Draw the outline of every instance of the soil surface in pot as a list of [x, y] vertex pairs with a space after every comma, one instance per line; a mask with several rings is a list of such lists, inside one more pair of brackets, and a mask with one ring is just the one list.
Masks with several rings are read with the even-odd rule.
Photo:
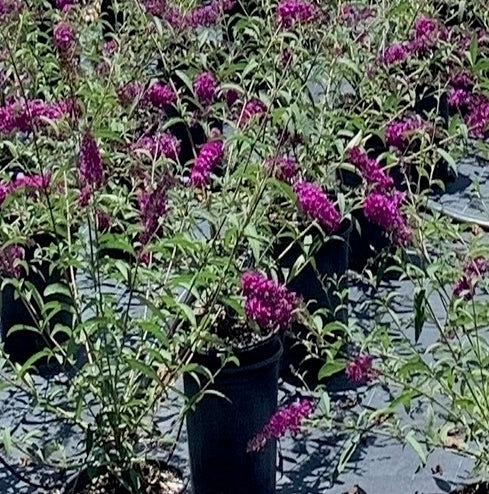
[[[151, 463], [141, 466], [141, 477], [144, 481], [140, 491], [146, 494], [181, 494], [184, 490], [184, 483], [177, 471], [167, 467], [161, 467], [155, 463]], [[121, 486], [115, 477], [108, 474], [105, 474], [93, 479], [88, 485], [74, 489], [73, 494], [130, 494], [127, 490]]]
[[[202, 350], [205, 352], [225, 352], [232, 349], [234, 351], [243, 351], [266, 340], [269, 335], [264, 334], [262, 335], [250, 329], [246, 322], [240, 320], [224, 307], [217, 303], [214, 309], [218, 312], [213, 328], [213, 337]], [[200, 308], [197, 309], [199, 315], [204, 315], [204, 311]]]
[[483, 482], [479, 483], [475, 483], [461, 488], [451, 492], [451, 494], [489, 494], [489, 483], [487, 482]]

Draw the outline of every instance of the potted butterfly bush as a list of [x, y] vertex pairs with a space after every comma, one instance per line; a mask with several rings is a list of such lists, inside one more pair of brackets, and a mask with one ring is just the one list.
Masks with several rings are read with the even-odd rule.
[[269, 206], [265, 193], [268, 183], [263, 156], [267, 153], [276, 134], [273, 115], [280, 112], [276, 91], [268, 98], [261, 93], [256, 95], [246, 88], [229, 110], [229, 134], [206, 143], [193, 161], [182, 207], [186, 204], [194, 216], [207, 218], [213, 237], [197, 251], [190, 245], [181, 247], [187, 252], [187, 273], [191, 273], [190, 286], [192, 311], [177, 326], [175, 334], [190, 335], [192, 343], [181, 358], [194, 368], [184, 376], [185, 393], [188, 399], [187, 432], [193, 490], [197, 493], [237, 492], [275, 492], [276, 462], [276, 442], [272, 438], [258, 454], [250, 455], [247, 451], [248, 444], [276, 412], [282, 334], [291, 324], [299, 308], [300, 299], [272, 276], [270, 261], [264, 253], [266, 241], [258, 233], [267, 221]]
[[[374, 268], [378, 279], [392, 267], [399, 271], [385, 253], [392, 252], [392, 234], [385, 235], [386, 228], [366, 218], [363, 198], [372, 188], [372, 183], [380, 178], [379, 189], [405, 192], [404, 204], [415, 202], [412, 193], [442, 189], [450, 182], [452, 172], [448, 169], [454, 166], [454, 156], [458, 155], [462, 146], [461, 129], [455, 122], [447, 130], [447, 95], [438, 98], [446, 92], [446, 65], [457, 64], [457, 51], [452, 38], [456, 35], [443, 27], [443, 20], [433, 19], [427, 14], [419, 15], [406, 4], [395, 18], [389, 17], [394, 38], [406, 41], [386, 43], [381, 29], [389, 8], [384, 12], [379, 6], [373, 9], [367, 22], [354, 8], [344, 21], [351, 38], [360, 31], [361, 39], [352, 50], [341, 49], [344, 57], [350, 61], [342, 71], [355, 88], [353, 96], [346, 94], [338, 101], [347, 104], [347, 113], [343, 120], [346, 130], [341, 131], [352, 140], [339, 148], [344, 156], [339, 175], [342, 190], [357, 197], [360, 206], [353, 214], [354, 224], [350, 267], [361, 273], [367, 267]], [[418, 91], [417, 82], [427, 77], [437, 89], [434, 96]], [[351, 154], [348, 149], [357, 146], [362, 153]], [[358, 18], [356, 24], [351, 22], [351, 18]], [[386, 180], [378, 175], [380, 169]], [[443, 105], [443, 116], [438, 114]], [[394, 240], [394, 246], [400, 242]]]
[[355, 117], [351, 122], [366, 135], [370, 135], [364, 146], [370, 157], [383, 160], [384, 165], [386, 157], [397, 188], [403, 191], [409, 188], [415, 192], [443, 186], [451, 180], [452, 174], [449, 164], [454, 162], [448, 155], [457, 150], [456, 129], [448, 129], [449, 99], [447, 95], [447, 67], [457, 63], [458, 56], [456, 51], [455, 34], [443, 25], [443, 21], [411, 11], [407, 5], [395, 20], [392, 31], [395, 39], [389, 43], [383, 38], [382, 19], [389, 13], [377, 8], [368, 33], [364, 32], [365, 39], [348, 58], [358, 59], [358, 66], [364, 68], [348, 76], [360, 85], [353, 100], [357, 103], [351, 109]]
[[[338, 322], [338, 329], [348, 322], [348, 286], [347, 277], [349, 242], [351, 223], [346, 213], [342, 212], [334, 196], [319, 184], [300, 178], [299, 168], [293, 157], [282, 156], [277, 159], [270, 158], [266, 163], [266, 169], [271, 183], [270, 192], [274, 205], [269, 213], [270, 223], [265, 230], [274, 239], [268, 251], [279, 268], [280, 277], [289, 288], [300, 295], [307, 307], [308, 312], [317, 319], [320, 328], [330, 327], [331, 336], [333, 336], [332, 327]], [[285, 376], [290, 367], [312, 386], [317, 382], [317, 372], [320, 366], [314, 366], [314, 353], [311, 347], [314, 343], [314, 335], [307, 328], [296, 323], [284, 336], [284, 354], [282, 368]]]
[[[54, 94], [48, 99], [35, 90], [34, 77], [29, 75], [28, 62], [21, 64], [13, 46], [6, 53], [1, 65], [10, 75], [2, 87], [3, 103], [0, 107], [2, 149], [8, 149], [2, 164], [2, 179], [0, 185], [0, 203], [2, 218], [2, 238], [5, 242], [2, 253], [1, 333], [5, 351], [14, 362], [24, 363], [32, 359], [45, 362], [43, 351], [66, 339], [66, 333], [72, 322], [71, 283], [76, 271], [76, 266], [67, 267], [68, 249], [62, 249], [60, 245], [70, 246], [75, 242], [79, 224], [75, 215], [70, 214], [65, 202], [61, 201], [64, 168], [49, 154], [41, 159], [41, 153], [51, 150], [62, 141], [62, 136], [69, 131], [78, 110], [72, 99]], [[26, 26], [19, 33], [19, 43], [26, 40], [27, 32], [37, 32], [35, 22], [19, 2], [7, 2], [2, 13], [2, 33], [6, 37], [20, 17], [25, 18]], [[58, 290], [49, 290], [48, 285], [58, 285]], [[32, 91], [26, 89], [32, 83]], [[65, 152], [66, 147], [60, 144]]]
[[[247, 444], [276, 411], [278, 386], [279, 363], [282, 351], [280, 333], [290, 326], [298, 305], [298, 298], [283, 286], [261, 273], [254, 271], [246, 271], [241, 275], [240, 286], [235, 286], [234, 297], [243, 299], [241, 307], [215, 306], [208, 331], [212, 340], [194, 355], [192, 362], [205, 367], [211, 375], [204, 375], [198, 382], [191, 374], [185, 375], [185, 391], [193, 408], [187, 414], [187, 429], [193, 488], [196, 493], [225, 492], [247, 492], [251, 489], [262, 492], [275, 492], [276, 458], [276, 444], [272, 441], [257, 455], [247, 455]], [[226, 361], [225, 357], [230, 349], [234, 357]], [[207, 318], [202, 316], [200, 324], [204, 324]]]
[[[2, 172], [1, 193], [2, 230], [1, 266], [3, 299], [22, 306], [21, 319], [9, 324], [6, 341], [18, 334], [29, 354], [17, 360], [5, 343], [2, 352], [2, 381], [32, 397], [33, 410], [41, 410], [70, 429], [80, 446], [66, 462], [44, 457], [33, 457], [59, 471], [53, 486], [69, 493], [87, 493], [94, 489], [133, 493], [144, 491], [168, 494], [183, 492], [181, 474], [169, 465], [168, 439], [171, 431], [159, 428], [155, 418], [182, 371], [181, 349], [190, 345], [185, 334], [171, 340], [167, 335], [171, 321], [189, 309], [185, 302], [186, 285], [181, 272], [175, 274], [171, 266], [184, 266], [187, 260], [180, 257], [180, 245], [200, 245], [195, 222], [186, 209], [172, 206], [186, 189], [179, 184], [174, 139], [166, 139], [168, 155], [159, 150], [160, 141], [152, 138], [148, 160], [140, 161], [132, 155], [133, 143], [140, 140], [136, 122], [117, 99], [117, 81], [112, 81], [100, 67], [106, 63], [116, 75], [128, 60], [108, 55], [101, 46], [101, 24], [82, 24], [80, 4], [46, 11], [55, 23], [50, 44], [52, 54], [45, 61], [49, 68], [58, 67], [59, 84], [43, 88], [42, 99], [36, 90], [44, 84], [45, 73], [34, 70], [37, 38], [37, 13], [26, 8], [8, 11], [7, 30], [20, 21], [19, 42], [35, 44], [21, 57], [17, 46], [8, 47], [8, 57], [2, 61], [15, 76], [5, 85], [6, 103], [0, 107], [2, 139], [13, 155]], [[40, 359], [59, 364], [60, 379], [40, 384], [32, 376]], [[34, 436], [17, 431], [11, 435], [11, 444], [28, 456], [32, 456]], [[125, 28], [145, 33], [148, 20], [143, 11]], [[128, 254], [122, 258], [98, 255], [102, 249], [116, 248]], [[127, 167], [126, 180], [119, 180], [122, 168]], [[121, 32], [119, 41], [124, 47], [127, 33]], [[29, 169], [17, 169], [28, 161]], [[132, 166], [138, 173], [128, 174]], [[26, 85], [26, 73], [32, 78]]]
[[379, 161], [370, 157], [364, 148], [354, 145], [347, 150], [347, 159], [359, 171], [363, 184], [359, 192], [353, 214], [355, 226], [351, 235], [350, 248], [350, 266], [360, 272], [367, 267], [377, 267], [377, 278], [382, 279], [385, 270], [390, 268], [386, 265], [389, 261], [389, 253], [397, 247], [407, 248], [410, 242], [410, 227], [405, 210], [408, 201], [406, 194], [397, 190], [388, 169], [382, 167]]
[[[420, 464], [426, 464], [434, 452], [442, 449], [467, 457], [469, 473], [461, 486], [454, 486], [453, 492], [484, 492], [487, 488], [487, 406], [482, 391], [488, 385], [484, 375], [484, 363], [487, 357], [487, 334], [481, 329], [487, 325], [487, 246], [484, 232], [473, 230], [473, 225], [467, 224], [462, 225], [427, 215], [420, 224], [419, 249], [426, 257], [426, 266], [422, 269], [405, 266], [404, 275], [410, 282], [412, 290], [411, 309], [399, 322], [399, 334], [387, 344], [381, 335], [384, 329], [374, 328], [368, 340], [359, 336], [358, 343], [369, 350], [369, 363], [360, 369], [364, 380], [374, 373], [381, 382], [392, 390], [392, 400], [381, 410], [374, 410], [367, 421], [374, 424], [379, 413], [387, 413], [385, 422], [376, 425], [386, 434], [412, 447], [418, 456]], [[415, 408], [424, 410], [424, 421], [414, 423]], [[430, 348], [431, 359], [425, 360], [425, 345], [435, 342]], [[382, 301], [373, 300], [379, 310], [389, 310]], [[465, 239], [463, 245], [458, 242], [460, 231], [464, 231]], [[439, 297], [441, 304], [433, 303]]]
[[[276, 445], [273, 440], [258, 455], [250, 456], [247, 452], [247, 443], [275, 412], [277, 403], [279, 364], [282, 352], [281, 334], [291, 323], [299, 306], [299, 298], [271, 277], [269, 269], [257, 270], [252, 266], [258, 265], [263, 246], [256, 242], [256, 228], [263, 220], [268, 205], [262, 199], [265, 178], [256, 175], [256, 167], [245, 151], [237, 161], [242, 168], [231, 174], [233, 160], [244, 140], [237, 136], [235, 141], [218, 139], [206, 144], [192, 165], [188, 186], [180, 200], [187, 205], [195, 218], [205, 218], [210, 224], [211, 238], [197, 249], [194, 244], [181, 245], [185, 262], [183, 276], [189, 278], [191, 311], [177, 325], [174, 335], [185, 335], [191, 343], [181, 357], [182, 361], [191, 368], [184, 374], [184, 387], [187, 400], [187, 432], [193, 490], [197, 493], [236, 492], [275, 492], [276, 458]], [[217, 164], [224, 166], [225, 175], [221, 177], [214, 173]]]

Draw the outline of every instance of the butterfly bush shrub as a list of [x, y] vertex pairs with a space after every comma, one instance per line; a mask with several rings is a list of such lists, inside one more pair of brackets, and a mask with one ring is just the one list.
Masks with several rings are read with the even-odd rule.
[[[154, 0], [116, 2], [116, 13], [124, 13], [110, 35], [103, 29], [101, 15], [83, 2], [36, 2], [33, 7], [11, 0], [0, 1], [2, 51], [0, 55], [0, 207], [2, 213], [0, 263], [3, 287], [12, 287], [38, 323], [31, 329], [45, 340], [41, 352], [23, 367], [3, 358], [4, 381], [29, 391], [37, 404], [71, 424], [83, 437], [87, 464], [130, 469], [143, 453], [156, 449], [166, 438], [153, 419], [180, 373], [192, 371], [192, 354], [200, 350], [242, 348], [302, 323], [314, 331], [323, 346], [331, 346], [323, 320], [311, 317], [299, 296], [287, 287], [290, 274], [283, 271], [274, 240], [284, 237], [312, 258], [319, 244], [345, 232], [353, 215], [362, 213], [395, 248], [423, 248], [425, 239], [416, 212], [422, 184], [444, 186], [436, 170], [440, 159], [451, 163], [464, 142], [459, 136], [484, 137], [487, 130], [483, 56], [488, 43], [482, 30], [473, 38], [467, 25], [447, 26], [432, 8], [402, 1], [377, 5], [266, 0], [243, 12], [233, 1], [214, 0], [205, 4]], [[332, 366], [344, 369], [354, 382], [378, 380], [377, 351], [373, 357], [361, 346]], [[300, 420], [311, 415], [308, 402], [287, 409], [261, 431], [251, 450], [289, 430], [296, 434]], [[478, 293], [483, 264], [476, 257], [463, 268], [452, 305], [455, 318], [464, 316], [458, 310]], [[44, 362], [56, 363], [73, 378], [51, 389], [43, 399], [28, 377]], [[56, 282], [38, 289], [29, 279], [38, 263], [59, 275]], [[349, 187], [339, 178], [345, 166], [359, 178], [358, 186]], [[68, 309], [69, 321], [57, 322], [55, 315]], [[334, 361], [344, 337], [326, 357]], [[67, 297], [68, 303], [52, 300], [53, 294]], [[68, 399], [61, 407], [55, 399], [61, 394]], [[425, 109], [427, 97], [439, 103]]]

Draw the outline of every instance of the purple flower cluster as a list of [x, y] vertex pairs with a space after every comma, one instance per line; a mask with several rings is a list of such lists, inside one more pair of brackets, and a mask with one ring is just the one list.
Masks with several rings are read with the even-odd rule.
[[265, 165], [270, 175], [282, 181], [286, 182], [290, 184], [294, 182], [298, 172], [297, 162], [293, 157], [285, 156], [277, 156], [279, 157], [268, 158], [265, 163]]
[[17, 16], [22, 10], [23, 6], [23, 2], [20, 0], [0, 0], [0, 23], [10, 20]]
[[224, 96], [226, 103], [228, 107], [232, 107], [239, 98], [239, 93], [234, 89], [229, 89], [224, 92]]
[[429, 18], [424, 16], [420, 16], [415, 20], [413, 32], [409, 41], [395, 43], [387, 47], [381, 57], [382, 62], [386, 65], [390, 65], [407, 60], [412, 55], [420, 55], [434, 49], [440, 40], [446, 40], [448, 36], [448, 30], [435, 19]]
[[276, 20], [279, 26], [286, 28], [289, 28], [296, 24], [303, 24], [308, 23], [318, 18], [319, 12], [316, 6], [306, 0], [281, 0], [277, 6], [276, 11]]
[[486, 260], [482, 257], [477, 257], [467, 263], [464, 267], [464, 273], [461, 279], [456, 284], [453, 291], [454, 296], [458, 297], [462, 297], [466, 300], [470, 300], [474, 296], [477, 280], [482, 276], [486, 274], [488, 266]]
[[470, 90], [474, 87], [475, 83], [474, 79], [472, 75], [466, 71], [462, 71], [455, 74], [450, 78], [449, 83], [450, 86], [455, 89], [461, 89]]
[[96, 218], [96, 227], [99, 232], [104, 233], [108, 231], [110, 227], [110, 224], [111, 220], [109, 215], [105, 212], [101, 210], [97, 210], [95, 220]]
[[138, 197], [142, 230], [139, 237], [142, 244], [147, 244], [158, 231], [160, 224], [160, 219], [166, 217], [168, 210], [168, 191], [173, 182], [170, 176], [164, 176], [156, 185], [155, 187], [149, 190], [140, 190]]
[[370, 355], [364, 354], [356, 357], [348, 363], [345, 371], [347, 378], [354, 382], [358, 383], [365, 382], [376, 376], [375, 372], [372, 368], [373, 359]]
[[367, 153], [361, 150], [357, 147], [354, 147], [349, 150], [348, 159], [353, 164], [359, 169], [366, 182], [370, 185], [377, 186], [383, 189], [390, 188], [393, 186], [393, 180], [381, 167], [377, 160], [372, 159], [368, 157]]
[[387, 47], [384, 52], [382, 58], [383, 63], [388, 66], [396, 63], [400, 63], [406, 61], [409, 57], [411, 53], [409, 43], [405, 42], [395, 43]]
[[293, 321], [293, 313], [298, 304], [298, 299], [295, 293], [289, 291], [285, 286], [281, 285], [261, 274], [256, 272], [249, 271], [243, 274], [241, 278], [241, 290], [245, 298], [245, 313], [248, 319], [257, 323], [260, 328], [267, 332], [281, 331], [287, 329]]
[[143, 93], [144, 89], [143, 84], [137, 81], [136, 81], [125, 84], [117, 89], [117, 93], [118, 99], [122, 106], [127, 107], [131, 106], [134, 102], [140, 98]]
[[163, 156], [169, 159], [177, 161], [180, 150], [181, 143], [177, 138], [170, 133], [161, 133], [153, 135], [141, 137], [132, 147], [133, 151], [137, 153], [142, 150], [150, 154], [152, 159], [157, 159]]
[[288, 406], [283, 407], [276, 411], [269, 421], [259, 433], [247, 443], [247, 452], [258, 452], [266, 445], [267, 441], [274, 439], [279, 439], [289, 432], [294, 435], [299, 433], [304, 420], [310, 417], [313, 411], [313, 403], [308, 399], [302, 399], [295, 402]]
[[404, 246], [410, 241], [411, 233], [406, 220], [400, 210], [400, 206], [404, 198], [404, 194], [397, 191], [389, 194], [384, 194], [376, 192], [372, 192], [365, 197], [363, 204], [363, 210], [366, 218], [372, 222], [378, 225], [384, 230], [392, 236], [392, 239], [397, 245]]
[[164, 20], [176, 30], [182, 30], [190, 28], [205, 27], [211, 26], [217, 22], [224, 12], [228, 11], [234, 6], [235, 0], [212, 0], [208, 3], [204, 5], [197, 5], [188, 12], [184, 12], [177, 6], [173, 3], [167, 0], [144, 0], [146, 10], [151, 14]]
[[56, 0], [56, 5], [57, 9], [62, 10], [63, 10], [67, 7], [72, 5], [76, 3], [76, 0]]
[[411, 41], [411, 48], [413, 52], [423, 52], [434, 48], [438, 41], [447, 38], [447, 31], [445, 27], [439, 24], [439, 23], [436, 19], [420, 16], [415, 20], [413, 35]]
[[246, 102], [243, 107], [241, 113], [240, 118], [240, 122], [241, 126], [245, 126], [251, 122], [255, 117], [258, 118], [262, 116], [267, 110], [266, 105], [262, 101], [255, 99]]
[[176, 30], [183, 30], [190, 26], [187, 15], [176, 6], [170, 3], [166, 0], [145, 0], [146, 8], [151, 14], [164, 20]]
[[330, 232], [335, 232], [340, 228], [341, 222], [341, 214], [336, 208], [333, 202], [329, 199], [319, 185], [305, 181], [299, 181], [294, 186], [294, 191], [300, 208], [303, 214], [307, 217], [318, 222], [321, 226], [326, 228]]
[[162, 13], [167, 6], [167, 1], [165, 0], [143, 0], [144, 5], [147, 12], [152, 15], [158, 17], [162, 17]]
[[193, 27], [209, 27], [215, 24], [218, 20], [221, 15], [222, 11], [221, 3], [217, 0], [211, 0], [211, 2], [206, 5], [198, 5], [191, 11], [187, 17], [187, 24]]
[[448, 92], [447, 102], [450, 108], [465, 109], [469, 107], [472, 102], [472, 94], [468, 90], [462, 89], [450, 88]]
[[420, 129], [426, 126], [426, 124], [421, 118], [413, 117], [407, 117], [402, 119], [393, 121], [385, 126], [385, 138], [386, 144], [395, 148], [399, 151], [404, 151], [409, 144], [414, 133]]
[[452, 31], [453, 38], [452, 38], [458, 49], [458, 53], [463, 56], [465, 52], [469, 50], [475, 34], [477, 38], [478, 44], [479, 49], [484, 49], [488, 46], [489, 38], [487, 31], [482, 28], [477, 28], [472, 30], [464, 30], [454, 33]]
[[448, 104], [451, 108], [455, 108], [463, 110], [468, 109], [471, 105], [473, 101], [473, 96], [472, 91], [475, 84], [473, 77], [468, 72], [463, 71], [456, 74], [450, 78], [449, 83], [450, 88], [448, 94]]
[[112, 55], [115, 51], [117, 48], [117, 42], [114, 40], [112, 39], [105, 42], [103, 48], [103, 53], [107, 55]]
[[10, 191], [9, 184], [1, 183], [0, 181], [0, 206], [2, 205], [10, 193]]
[[489, 135], [489, 98], [483, 95], [473, 95], [470, 102], [469, 111], [465, 120], [470, 132], [473, 137], [483, 139]]
[[74, 49], [75, 45], [75, 33], [71, 25], [64, 21], [60, 21], [55, 27], [53, 31], [53, 38], [54, 44], [58, 52], [63, 59], [69, 59], [73, 54]]
[[81, 188], [79, 200], [81, 206], [87, 205], [91, 192], [102, 187], [105, 181], [105, 173], [102, 158], [99, 149], [95, 140], [91, 133], [86, 131], [82, 139], [79, 157], [78, 169]]
[[204, 187], [209, 184], [212, 172], [221, 164], [224, 156], [224, 144], [222, 140], [214, 140], [203, 145], [198, 154], [191, 171], [190, 182], [194, 187]]
[[0, 249], [0, 273], [1, 275], [13, 278], [20, 278], [22, 271], [21, 267], [18, 262], [23, 260], [25, 256], [25, 252], [23, 248], [15, 245], [11, 245]]
[[177, 96], [172, 88], [168, 85], [163, 84], [159, 82], [155, 82], [146, 92], [144, 96], [144, 101], [149, 105], [153, 106], [157, 108], [166, 109], [173, 105], [177, 101]]
[[209, 106], [214, 102], [217, 92], [218, 88], [218, 84], [212, 73], [207, 72], [203, 72], [196, 77], [194, 81], [193, 86], [195, 93], [200, 102], [205, 106]]
[[19, 173], [13, 181], [6, 183], [0, 182], [0, 207], [8, 196], [19, 189], [26, 189], [30, 191], [48, 190], [51, 182], [51, 174], [47, 173], [43, 175], [42, 174], [36, 175], [26, 175]]
[[16, 190], [20, 188], [24, 188], [36, 190], [42, 190], [46, 191], [49, 187], [51, 182], [51, 175], [50, 173], [31, 175], [25, 175], [20, 172], [10, 184], [10, 190], [12, 191]]
[[10, 100], [4, 106], [0, 106], [0, 134], [10, 134], [17, 131], [26, 133], [32, 131], [34, 126], [47, 125], [42, 119], [57, 120], [68, 114], [73, 108], [73, 103], [66, 101], [61, 101], [57, 103], [50, 103], [40, 100]]
[[479, 93], [474, 91], [475, 81], [472, 75], [464, 71], [454, 75], [449, 81], [448, 103], [451, 108], [455, 108], [463, 112], [464, 118], [471, 135], [472, 136], [479, 139], [486, 139], [489, 135], [489, 99], [485, 94]]

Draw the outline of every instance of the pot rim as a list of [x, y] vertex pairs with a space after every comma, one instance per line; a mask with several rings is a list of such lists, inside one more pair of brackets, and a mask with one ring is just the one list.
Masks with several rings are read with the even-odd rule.
[[[283, 347], [281, 342], [278, 338], [276, 339], [277, 347], [274, 353], [265, 359], [264, 360], [260, 360], [254, 363], [245, 365], [241, 365], [237, 367], [224, 368], [221, 372], [223, 372], [226, 374], [233, 374], [243, 372], [251, 372], [255, 370], [270, 366], [272, 364], [273, 364], [281, 358], [283, 351]], [[253, 348], [249, 350], [250, 352], [256, 348]], [[272, 341], [269, 342], [273, 343]]]
[[[237, 357], [241, 365], [229, 367], [220, 363], [221, 357], [227, 352], [219, 352], [215, 349], [205, 352], [196, 352], [197, 359], [200, 357], [203, 361], [198, 363], [207, 367], [211, 366], [215, 362], [219, 361], [220, 369], [220, 374], [231, 374], [245, 371], [250, 372], [269, 365], [280, 359], [283, 352], [283, 347], [280, 333], [277, 331], [265, 339], [261, 340], [255, 344], [238, 350], [234, 349], [230, 355]], [[242, 357], [251, 355], [254, 351], [262, 349], [269, 345], [275, 345], [276, 349], [264, 359], [254, 362], [242, 365], [241, 362]]]
[[280, 331], [276, 330], [268, 335], [253, 343], [249, 345], [242, 347], [238, 347], [230, 345], [229, 347], [225, 349], [211, 348], [207, 350], [196, 351], [195, 354], [200, 355], [206, 357], [219, 357], [227, 354], [236, 355], [242, 354], [253, 351], [256, 349], [261, 348], [269, 344], [275, 339], [280, 337]]

